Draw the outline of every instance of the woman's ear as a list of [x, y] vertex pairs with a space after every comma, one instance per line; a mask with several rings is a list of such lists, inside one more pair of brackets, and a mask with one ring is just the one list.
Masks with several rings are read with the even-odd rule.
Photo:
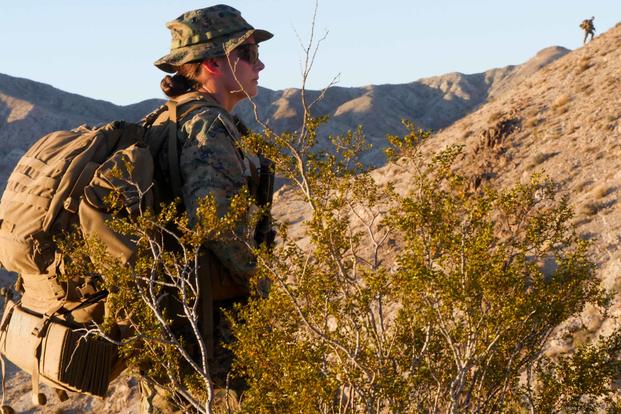
[[201, 64], [204, 70], [213, 75], [218, 75], [221, 73], [221, 69], [220, 64], [216, 59], [204, 59]]

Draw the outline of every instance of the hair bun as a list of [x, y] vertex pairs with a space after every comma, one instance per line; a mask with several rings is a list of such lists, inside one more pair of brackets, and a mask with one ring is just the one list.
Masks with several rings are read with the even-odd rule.
[[191, 85], [187, 78], [180, 74], [176, 74], [173, 76], [167, 75], [161, 80], [160, 85], [163, 92], [169, 97], [175, 97], [183, 94], [187, 92], [191, 89]]

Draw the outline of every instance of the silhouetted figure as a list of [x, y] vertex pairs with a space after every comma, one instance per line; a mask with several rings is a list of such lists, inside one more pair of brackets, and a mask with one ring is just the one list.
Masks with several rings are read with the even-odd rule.
[[594, 21], [594, 17], [591, 17], [591, 19], [587, 19], [583, 20], [580, 26], [585, 32], [585, 36], [583, 42], [584, 45], [587, 41], [589, 35], [591, 36], [591, 40], [593, 40], [595, 29], [593, 21]]

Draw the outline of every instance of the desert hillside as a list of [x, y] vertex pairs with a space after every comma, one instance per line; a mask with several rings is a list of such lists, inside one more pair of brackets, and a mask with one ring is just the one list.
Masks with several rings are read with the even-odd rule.
[[[383, 152], [386, 134], [398, 134], [406, 132], [400, 121], [407, 119], [426, 129], [441, 130], [474, 110], [488, 100], [521, 83], [538, 70], [569, 52], [562, 47], [551, 47], [542, 50], [530, 60], [520, 65], [504, 67], [474, 74], [451, 73], [419, 80], [405, 84], [372, 85], [356, 88], [331, 87], [325, 92], [325, 96], [310, 109], [313, 115], [328, 115], [328, 121], [319, 131], [322, 137], [346, 132], [362, 125], [368, 141], [373, 144], [373, 148], [363, 155], [363, 161], [371, 165], [379, 166], [385, 163]], [[295, 130], [301, 123], [302, 115], [300, 89], [273, 91], [262, 89], [255, 101], [259, 118], [276, 131]], [[244, 101], [236, 111], [252, 127], [257, 127], [251, 104]], [[322, 91], [306, 91], [306, 102], [313, 102]]]
[[621, 207], [618, 203], [621, 189], [621, 75], [621, 24], [617, 26], [585, 46], [561, 58], [532, 75], [527, 81], [488, 103], [472, 114], [460, 120], [435, 136], [427, 145], [431, 148], [457, 143], [466, 145], [465, 156], [458, 167], [477, 175], [480, 182], [489, 181], [498, 186], [506, 186], [526, 179], [536, 172], [543, 172], [560, 183], [562, 191], [568, 194], [576, 213], [574, 221], [583, 237], [593, 240], [593, 253], [599, 265], [599, 272], [607, 287], [617, 289], [621, 255], [619, 240], [621, 232]]
[[36, 139], [51, 131], [73, 128], [83, 124], [96, 125], [116, 119], [137, 120], [160, 104], [160, 100], [154, 99], [123, 107], [105, 101], [97, 100], [62, 91], [45, 84], [25, 79], [0, 74], [0, 147], [3, 155], [0, 159], [0, 188], [4, 188], [6, 179], [19, 158]]
[[[435, 134], [424, 145], [423, 151], [433, 152], [452, 144], [464, 145], [464, 154], [455, 167], [472, 177], [472, 186], [487, 184], [499, 187], [505, 187], [528, 180], [534, 173], [544, 173], [559, 183], [560, 191], [568, 196], [575, 213], [573, 221], [580, 236], [592, 241], [591, 253], [597, 264], [597, 271], [605, 287], [617, 293], [615, 312], [621, 312], [620, 279], [621, 267], [621, 206], [618, 201], [621, 188], [621, 95], [621, 23], [586, 45], [531, 73], [524, 81], [501, 88], [475, 111]], [[300, 224], [308, 213], [303, 205], [296, 200], [286, 188], [277, 193], [276, 212], [279, 219], [291, 224], [290, 236], [300, 237], [302, 233]], [[412, 173], [397, 165], [389, 164], [372, 172], [378, 181], [394, 181], [397, 188], [406, 189]], [[586, 319], [590, 336], [606, 333], [613, 320]], [[567, 338], [567, 342], [558, 345], [563, 349], [570, 349], [572, 338]]]

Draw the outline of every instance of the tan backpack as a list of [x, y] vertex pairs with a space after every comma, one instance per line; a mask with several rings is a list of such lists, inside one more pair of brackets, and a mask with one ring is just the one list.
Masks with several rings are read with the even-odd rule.
[[181, 180], [178, 163], [177, 142], [177, 111], [181, 118], [196, 110], [215, 103], [196, 93], [190, 93], [157, 109], [138, 124], [116, 121], [95, 129], [82, 127], [69, 131], [59, 131], [48, 134], [35, 143], [20, 160], [9, 178], [0, 203], [0, 264], [8, 270], [19, 274], [17, 288], [24, 293], [18, 301], [5, 300], [5, 309], [0, 326], [0, 353], [32, 376], [34, 404], [45, 404], [45, 396], [39, 393], [39, 380], [44, 381], [56, 389], [72, 391], [103, 397], [114, 373], [113, 366], [118, 360], [115, 346], [99, 338], [89, 337], [87, 341], [78, 330], [103, 320], [106, 292], [100, 290], [92, 280], [66, 278], [61, 282], [58, 277], [62, 272], [63, 259], [55, 244], [55, 237], [77, 224], [86, 236], [95, 235], [104, 242], [109, 252], [124, 261], [129, 260], [135, 250], [131, 241], [109, 229], [106, 223], [109, 213], [104, 202], [105, 196], [113, 191], [120, 193], [129, 214], [141, 208], [153, 208], [154, 160], [162, 145], [168, 144], [168, 168], [174, 196], [180, 195]]
[[586, 31], [588, 32], [593, 30], [594, 27], [593, 22], [591, 19], [586, 19], [581, 22], [580, 27], [581, 28]]

